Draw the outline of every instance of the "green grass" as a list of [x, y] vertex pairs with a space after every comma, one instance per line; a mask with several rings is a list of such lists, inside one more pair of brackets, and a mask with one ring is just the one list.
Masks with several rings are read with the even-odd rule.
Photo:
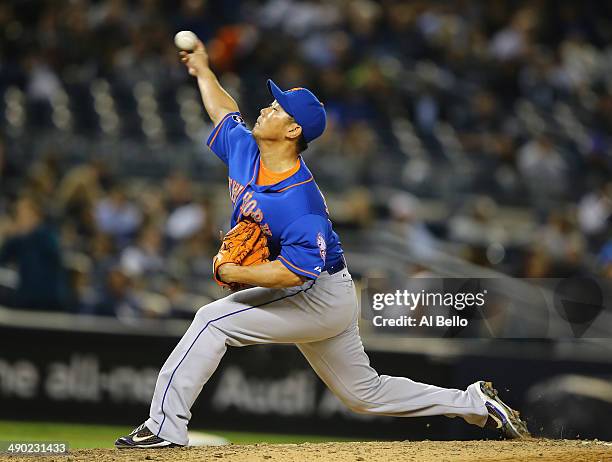
[[[133, 428], [120, 426], [57, 423], [53, 422], [30, 422], [0, 421], [0, 441], [32, 441], [36, 440], [43, 441], [67, 441], [71, 449], [84, 448], [97, 448], [112, 447], [115, 439], [119, 436], [129, 433]], [[289, 435], [257, 433], [214, 431], [208, 431], [204, 429], [190, 429], [224, 437], [232, 443], [241, 444], [249, 444], [265, 442], [276, 443], [322, 442], [329, 441], [349, 441], [346, 439], [324, 436], [306, 435]]]

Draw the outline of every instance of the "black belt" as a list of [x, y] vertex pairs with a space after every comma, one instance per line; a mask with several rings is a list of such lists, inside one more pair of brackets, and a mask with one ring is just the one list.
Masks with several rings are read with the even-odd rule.
[[329, 265], [323, 270], [325, 271], [330, 275], [337, 273], [347, 267], [345, 259], [343, 254], [340, 259], [333, 264]]

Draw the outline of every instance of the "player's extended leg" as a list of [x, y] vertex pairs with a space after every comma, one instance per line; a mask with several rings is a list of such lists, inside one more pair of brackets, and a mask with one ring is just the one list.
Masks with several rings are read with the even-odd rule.
[[[264, 343], [288, 343], [318, 341], [339, 334], [349, 325], [353, 316], [355, 300], [352, 281], [344, 280], [340, 277], [320, 277], [315, 284], [311, 281], [298, 288], [284, 289], [272, 289], [256, 288], [239, 292], [205, 306], [198, 311], [191, 325], [163, 366], [158, 377], [150, 411], [150, 417], [145, 423], [147, 428], [160, 438], [181, 445], [188, 444], [187, 425], [191, 417], [190, 409], [202, 388], [216, 369], [228, 346], [242, 346]], [[333, 293], [335, 297], [333, 308], [319, 303]]]
[[315, 371], [328, 387], [350, 408], [355, 412], [403, 417], [442, 415], [453, 417], [459, 416], [468, 422], [482, 427], [485, 425], [498, 428], [506, 438], [524, 438], [530, 436], [525, 422], [520, 419], [519, 413], [511, 408], [500, 399], [491, 383], [482, 381], [476, 382], [468, 387], [466, 391], [442, 388], [410, 380], [402, 377], [380, 376], [371, 366], [363, 348], [356, 317], [347, 329], [335, 337], [320, 341], [300, 344], [298, 346]]
[[450, 417], [460, 416], [469, 423], [484, 426], [489, 414], [485, 403], [476, 390], [476, 384], [472, 385], [465, 391], [454, 389], [448, 389], [413, 381], [407, 378], [380, 375], [369, 365], [369, 359], [364, 350], [357, 325], [356, 318], [348, 328], [338, 336], [321, 341], [299, 344], [298, 347], [320, 378], [345, 405], [355, 412], [362, 413], [404, 417], [443, 415]]

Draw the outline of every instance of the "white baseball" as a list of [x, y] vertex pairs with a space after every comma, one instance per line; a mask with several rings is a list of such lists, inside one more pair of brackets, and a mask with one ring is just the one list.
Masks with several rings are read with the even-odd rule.
[[175, 45], [180, 49], [186, 51], [190, 51], [194, 50], [197, 44], [198, 39], [195, 33], [191, 31], [180, 31], [175, 35], [174, 40]]

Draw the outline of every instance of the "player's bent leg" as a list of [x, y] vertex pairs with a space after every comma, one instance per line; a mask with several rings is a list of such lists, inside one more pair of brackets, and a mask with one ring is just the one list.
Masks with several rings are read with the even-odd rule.
[[356, 318], [351, 326], [338, 336], [318, 342], [299, 344], [299, 348], [315, 371], [327, 386], [337, 395], [339, 399], [355, 412], [362, 413], [404, 417], [443, 415], [450, 417], [460, 416], [469, 423], [484, 426], [488, 418], [488, 411], [474, 384], [465, 390], [448, 389], [413, 381], [407, 378], [380, 375], [371, 367], [360, 338]]
[[[177, 444], [185, 445], [188, 443], [187, 426], [191, 416], [190, 408], [205, 384], [216, 369], [225, 353], [230, 339], [218, 329], [217, 325], [226, 318], [243, 315], [254, 306], [274, 298], [274, 291], [270, 290], [251, 289], [242, 293], [240, 300], [233, 294], [204, 306], [198, 310], [190, 326], [165, 362], [159, 373], [150, 409], [150, 418], [144, 423], [153, 433]], [[245, 298], [245, 292], [251, 292], [251, 298]]]
[[[202, 388], [216, 369], [228, 346], [242, 346], [265, 343], [288, 343], [317, 341], [336, 335], [344, 330], [351, 321], [353, 313], [354, 293], [347, 289], [345, 281], [336, 288], [333, 281], [323, 279], [315, 283], [310, 281], [299, 287], [287, 289], [273, 289], [255, 288], [236, 293], [201, 308], [197, 313], [191, 325], [163, 366], [158, 378], [150, 410], [150, 417], [145, 423], [147, 428], [157, 436], [176, 444], [184, 445], [188, 443], [187, 425], [191, 417], [190, 409]], [[333, 309], [326, 309], [315, 301], [326, 296], [333, 291], [338, 303]]]
[[[223, 315], [210, 304], [200, 309], [188, 329], [163, 365], [158, 376], [150, 410], [150, 417], [144, 424], [156, 435], [177, 444], [186, 445], [188, 441], [186, 429], [191, 416], [190, 408], [204, 385], [216, 369], [227, 348], [224, 337], [215, 328], [213, 321], [216, 317]], [[244, 308], [232, 306], [233, 311]], [[212, 308], [207, 312], [203, 311], [208, 307]], [[207, 345], [203, 349], [198, 345]]]

